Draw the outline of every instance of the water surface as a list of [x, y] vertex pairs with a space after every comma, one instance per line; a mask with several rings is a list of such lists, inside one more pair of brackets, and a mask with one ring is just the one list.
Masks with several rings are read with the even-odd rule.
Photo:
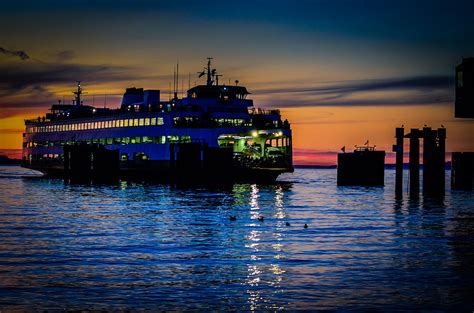
[[[472, 311], [474, 307], [474, 208], [473, 193], [447, 190], [445, 197], [441, 199], [395, 199], [393, 170], [386, 170], [386, 187], [336, 187], [336, 170], [297, 169], [294, 174], [284, 175], [273, 185], [238, 184], [220, 188], [196, 188], [123, 181], [114, 185], [92, 185], [70, 184], [59, 179], [31, 178], [32, 172], [16, 167], [0, 167], [0, 308], [12, 310], [99, 309], [232, 309], [237, 310], [354, 309], [404, 310], [415, 309]], [[236, 215], [237, 221], [229, 221], [229, 215]]]

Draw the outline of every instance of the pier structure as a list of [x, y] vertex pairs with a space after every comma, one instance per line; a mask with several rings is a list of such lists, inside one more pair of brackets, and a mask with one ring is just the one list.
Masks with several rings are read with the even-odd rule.
[[[461, 63], [456, 68], [455, 100], [454, 107], [454, 118], [467, 118], [474, 119], [474, 57], [469, 58], [463, 58]], [[453, 152], [452, 155], [451, 180], [451, 188], [456, 189], [469, 190], [474, 191], [474, 152]]]
[[469, 58], [463, 58], [461, 63], [456, 68], [456, 75], [454, 112], [455, 118], [474, 118], [474, 57]]
[[351, 185], [374, 186], [384, 186], [384, 179], [385, 151], [376, 151], [374, 146], [369, 146], [367, 141], [367, 144], [363, 146], [356, 146], [355, 150], [351, 153], [338, 153], [337, 180], [337, 185]]
[[395, 135], [396, 139], [396, 143], [393, 147], [393, 151], [396, 152], [396, 175], [395, 190], [397, 197], [401, 197], [403, 188], [403, 174], [404, 138], [409, 138], [409, 149], [410, 196], [415, 197], [419, 196], [420, 182], [420, 176], [419, 172], [420, 166], [420, 139], [423, 139], [423, 194], [430, 196], [434, 196], [443, 195], [445, 191], [445, 152], [446, 128], [439, 128], [436, 130], [426, 126], [422, 129], [412, 128], [408, 134], [404, 134], [404, 127], [396, 128]]
[[452, 155], [451, 181], [451, 188], [455, 189], [459, 189], [471, 191], [474, 191], [474, 152], [453, 152]]

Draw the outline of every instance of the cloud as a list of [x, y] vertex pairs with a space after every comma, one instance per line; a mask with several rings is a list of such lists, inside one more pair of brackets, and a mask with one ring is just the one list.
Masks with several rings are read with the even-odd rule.
[[64, 50], [56, 53], [55, 56], [56, 60], [62, 62], [69, 61], [75, 58], [76, 57], [76, 53], [72, 50]]
[[20, 51], [15, 51], [3, 48], [4, 47], [0, 47], [0, 53], [5, 54], [3, 55], [14, 56], [20, 58], [21, 60], [25, 60], [30, 59], [30, 56], [24, 51], [18, 50]]
[[42, 93], [46, 92], [48, 86], [55, 86], [63, 84], [72, 84], [77, 80], [86, 81], [90, 85], [109, 82], [126, 81], [133, 77], [134, 80], [148, 78], [148, 76], [139, 75], [137, 69], [124, 66], [102, 65], [64, 64], [53, 64], [39, 63], [26, 66], [8, 65], [0, 65], [0, 96], [9, 96], [21, 93]]
[[[50, 91], [63, 86], [70, 86], [72, 91], [77, 79], [86, 82], [87, 86], [95, 86], [112, 82], [123, 86], [124, 81], [132, 86], [138, 82], [169, 82], [172, 75], [158, 75], [150, 74], [150, 70], [129, 66], [106, 64], [47, 63], [43, 62], [11, 63], [0, 63], [0, 117], [12, 116], [24, 113], [29, 110], [36, 108], [45, 108], [62, 97]], [[103, 95], [99, 95], [85, 94], [85, 98], [91, 106], [95, 102], [100, 104], [104, 103]], [[118, 96], [107, 93], [107, 105], [116, 105]]]
[[[420, 76], [418, 77], [412, 77], [388, 79], [381, 79], [341, 82], [321, 84], [317, 86], [301, 87], [272, 88], [268, 89], [263, 88], [255, 90], [253, 94], [269, 96], [276, 98], [268, 100], [272, 106], [289, 107], [332, 106], [360, 106], [387, 105], [442, 104], [452, 101], [452, 94], [453, 80], [451, 76]], [[386, 96], [380, 97], [380, 92], [386, 92]]]

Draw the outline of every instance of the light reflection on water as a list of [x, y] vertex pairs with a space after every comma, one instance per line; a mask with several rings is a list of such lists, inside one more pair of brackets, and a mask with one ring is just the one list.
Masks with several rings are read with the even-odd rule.
[[[189, 309], [218, 308], [241, 310], [348, 309], [473, 309], [474, 271], [474, 209], [472, 193], [448, 190], [444, 199], [395, 200], [392, 171], [387, 171], [385, 188], [337, 187], [335, 182], [336, 170], [299, 170], [273, 185], [237, 184], [227, 188], [185, 188], [123, 181], [115, 185], [76, 185], [53, 179], [22, 178], [23, 169], [0, 166], [0, 309], [116, 309], [141, 308], [153, 310], [175, 308]], [[229, 221], [229, 215], [237, 215], [237, 221]]]

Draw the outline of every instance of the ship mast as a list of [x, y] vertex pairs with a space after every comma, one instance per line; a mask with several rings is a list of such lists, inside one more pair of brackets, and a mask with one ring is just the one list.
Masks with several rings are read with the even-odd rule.
[[81, 106], [81, 93], [82, 95], [81, 81], [77, 81], [77, 91], [73, 92], [76, 96], [75, 98], [76, 106]]
[[208, 59], [207, 70], [207, 86], [212, 86], [213, 82], [212, 80], [211, 67], [211, 61], [213, 58], [211, 57], [206, 58]]

